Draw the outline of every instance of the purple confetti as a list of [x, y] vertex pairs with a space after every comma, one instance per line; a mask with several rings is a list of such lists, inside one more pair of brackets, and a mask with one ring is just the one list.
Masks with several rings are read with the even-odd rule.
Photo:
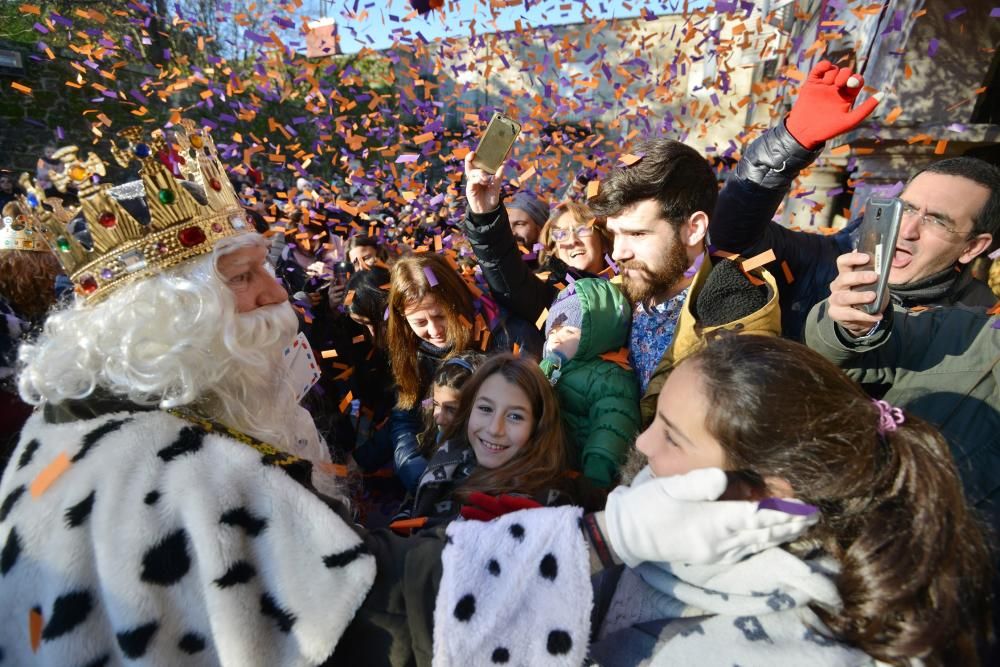
[[964, 8], [960, 8], [950, 12], [945, 15], [945, 20], [949, 21], [953, 20], [966, 13], [968, 9]]
[[990, 15], [988, 15], [992, 18], [1000, 18], [1000, 7], [999, 7], [992, 9]]
[[431, 287], [438, 285], [438, 280], [431, 267], [423, 267], [423, 271]]
[[804, 503], [787, 500], [779, 498], [765, 498], [758, 503], [758, 511], [763, 510], [770, 510], [777, 511], [796, 516], [810, 516], [818, 513], [819, 509], [817, 507]]
[[60, 15], [55, 12], [50, 12], [50, 18], [53, 22], [68, 28], [70, 28], [74, 25], [72, 21]]
[[272, 40], [267, 36], [261, 35], [252, 31], [248, 29], [244, 32], [244, 37], [258, 44], [267, 44]]
[[697, 256], [694, 262], [689, 268], [684, 271], [684, 276], [689, 278], [694, 276], [700, 268], [704, 260], [704, 254]]
[[931, 38], [929, 43], [928, 50], [928, 56], [932, 58], [936, 55], [939, 45], [939, 40], [936, 38]]
[[605, 252], [604, 258], [608, 265], [608, 266], [612, 268], [613, 272], [617, 275], [620, 271], [617, 265], [609, 255]]
[[411, 163], [415, 162], [420, 158], [419, 154], [400, 154], [395, 161], [396, 164], [403, 163]]

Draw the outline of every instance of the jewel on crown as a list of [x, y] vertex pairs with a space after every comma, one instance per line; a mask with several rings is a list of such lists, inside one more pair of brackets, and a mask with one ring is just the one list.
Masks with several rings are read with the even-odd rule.
[[[211, 251], [218, 240], [251, 231], [237, 197], [230, 184], [209, 133], [186, 119], [166, 130], [154, 130], [148, 138], [141, 127], [131, 127], [120, 131], [110, 153], [122, 168], [138, 162], [140, 180], [116, 186], [100, 182], [106, 164], [92, 153], [82, 161], [75, 146], [59, 156], [64, 165], [62, 172], [50, 172], [50, 178], [61, 192], [73, 186], [78, 192], [79, 208], [66, 209], [58, 198], [39, 199], [37, 191], [17, 201], [23, 213], [33, 220], [82, 296], [90, 303], [101, 299], [116, 288]], [[127, 203], [135, 199], [144, 199], [149, 215], [132, 215], [141, 209]], [[80, 228], [79, 219], [83, 218], [85, 229]]]
[[24, 214], [16, 203], [12, 202], [5, 206], [0, 217], [0, 251], [18, 250], [23, 251], [49, 252], [49, 249], [42, 236], [36, 229], [32, 218]]

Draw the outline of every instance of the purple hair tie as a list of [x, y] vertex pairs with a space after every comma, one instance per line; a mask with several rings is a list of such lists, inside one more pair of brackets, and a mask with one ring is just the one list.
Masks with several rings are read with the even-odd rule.
[[905, 418], [901, 409], [892, 405], [886, 401], [882, 400], [872, 399], [873, 403], [879, 408], [879, 417], [878, 430], [881, 435], [896, 431], [898, 426], [905, 422]]

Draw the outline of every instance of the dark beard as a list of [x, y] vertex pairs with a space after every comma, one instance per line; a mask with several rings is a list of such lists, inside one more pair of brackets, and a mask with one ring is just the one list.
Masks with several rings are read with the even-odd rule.
[[685, 246], [681, 243], [678, 235], [674, 240], [662, 264], [654, 268], [644, 263], [633, 260], [620, 263], [620, 269], [642, 269], [647, 276], [640, 282], [624, 277], [621, 286], [624, 293], [633, 305], [647, 303], [655, 296], [666, 291], [680, 279], [689, 266], [689, 261]]

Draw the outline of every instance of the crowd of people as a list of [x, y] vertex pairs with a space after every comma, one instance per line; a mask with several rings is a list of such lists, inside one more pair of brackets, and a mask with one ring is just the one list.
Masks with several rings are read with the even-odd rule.
[[[447, 665], [622, 665], [659, 664], [974, 665], [994, 662], [1000, 493], [1000, 329], [996, 292], [972, 275], [971, 263], [995, 252], [1000, 236], [1000, 168], [971, 157], [942, 159], [914, 173], [899, 196], [905, 211], [889, 274], [890, 301], [880, 314], [863, 312], [877, 279], [851, 241], [860, 219], [830, 236], [788, 229], [771, 220], [796, 177], [820, 155], [827, 141], [859, 126], [878, 104], [876, 97], [855, 105], [863, 79], [824, 61], [812, 70], [788, 116], [747, 146], [725, 184], [699, 152], [670, 138], [648, 138], [598, 183], [558, 202], [510, 185], [465, 157], [465, 193], [435, 210], [351, 216], [303, 177], [292, 188], [246, 169], [229, 184], [209, 134], [189, 121], [146, 139], [127, 136], [139, 180], [110, 185], [97, 161], [54, 148], [41, 157], [36, 180], [0, 174], [0, 276], [3, 456], [0, 501], [0, 664]], [[337, 190], [354, 201], [376, 201], [377, 189], [343, 182]]]

